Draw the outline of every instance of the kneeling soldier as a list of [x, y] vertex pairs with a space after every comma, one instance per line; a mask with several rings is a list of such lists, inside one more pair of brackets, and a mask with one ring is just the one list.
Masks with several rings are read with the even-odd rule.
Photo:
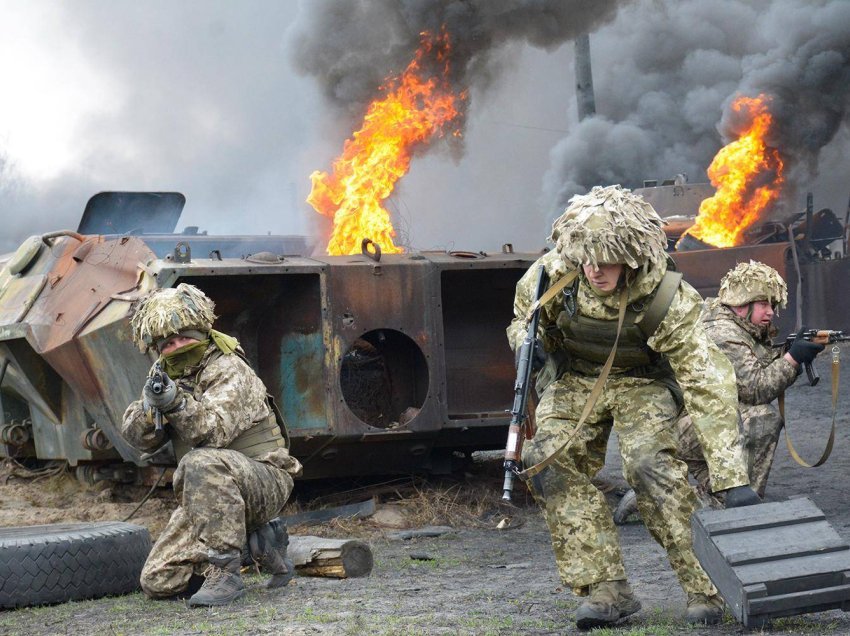
[[174, 493], [180, 503], [149, 555], [141, 574], [141, 587], [149, 597], [162, 598], [186, 593], [193, 575], [204, 575], [203, 585], [188, 601], [191, 606], [223, 605], [243, 596], [245, 589], [240, 573], [242, 549], [247, 544], [260, 566], [273, 575], [269, 586], [285, 586], [295, 570], [286, 555], [287, 538], [285, 527], [271, 521], [279, 514], [293, 488], [293, 476], [299, 473], [302, 465], [290, 456], [275, 411], [262, 381], [250, 367], [236, 339], [212, 329], [214, 303], [193, 285], [181, 284], [174, 288], [156, 290], [140, 302], [131, 322], [134, 341], [143, 352], [155, 347], [160, 356], [144, 388], [142, 398], [128, 406], [123, 419], [122, 434], [132, 445], [143, 450], [155, 450], [171, 439], [179, 463], [173, 478]]

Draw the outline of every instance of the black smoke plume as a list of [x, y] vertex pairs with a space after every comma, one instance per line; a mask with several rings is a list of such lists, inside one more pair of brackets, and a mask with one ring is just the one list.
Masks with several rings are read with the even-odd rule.
[[738, 125], [730, 106], [735, 96], [767, 95], [775, 122], [772, 145], [779, 149], [786, 161], [790, 205], [798, 203], [793, 193], [819, 174], [827, 147], [837, 139], [846, 146], [846, 135], [837, 135], [847, 123], [850, 99], [850, 2], [839, 0], [645, 0], [624, 8], [615, 23], [591, 36], [598, 115], [579, 123], [552, 151], [551, 168], [544, 180], [544, 206], [554, 216], [574, 193], [585, 192], [598, 183], [619, 183], [636, 188], [644, 178], [665, 178], [685, 171], [692, 181], [707, 181], [705, 170], [720, 147], [737, 137]]

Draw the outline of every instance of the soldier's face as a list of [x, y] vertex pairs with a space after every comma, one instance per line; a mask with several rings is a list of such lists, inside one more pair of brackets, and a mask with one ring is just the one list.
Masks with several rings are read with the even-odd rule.
[[166, 355], [186, 345], [198, 342], [198, 340], [193, 338], [176, 335], [170, 338], [160, 347], [160, 355]]
[[770, 302], [766, 301], [755, 301], [752, 305], [752, 313], [750, 319], [753, 324], [759, 326], [769, 326], [775, 314]]
[[752, 304], [751, 314], [750, 311], [750, 304], [732, 308], [735, 313], [740, 317], [746, 319], [748, 312], [750, 315], [750, 322], [755, 325], [760, 327], [769, 326], [775, 314], [773, 307], [770, 302], [762, 300], [763, 301], [754, 301]]
[[585, 276], [592, 286], [599, 290], [608, 292], [614, 290], [624, 269], [624, 264], [600, 264], [595, 268], [590, 265], [583, 265], [582, 268]]

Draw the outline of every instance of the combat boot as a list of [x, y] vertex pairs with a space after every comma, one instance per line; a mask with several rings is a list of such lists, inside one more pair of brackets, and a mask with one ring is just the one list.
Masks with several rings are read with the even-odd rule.
[[244, 595], [245, 589], [240, 573], [241, 561], [241, 556], [239, 552], [227, 553], [219, 553], [211, 552], [209, 556], [210, 564], [204, 573], [205, 580], [200, 589], [188, 601], [188, 606], [214, 606], [228, 604]]
[[689, 624], [701, 624], [714, 625], [718, 624], [722, 621], [724, 610], [724, 603], [721, 597], [717, 594], [710, 596], [702, 594], [693, 594], [689, 593], [687, 602], [686, 619]]
[[633, 489], [629, 489], [623, 496], [613, 514], [613, 520], [615, 524], [620, 525], [626, 524], [630, 516], [639, 514], [637, 504], [637, 499], [635, 491]]
[[286, 526], [280, 519], [274, 519], [252, 532], [249, 537], [248, 544], [252, 559], [257, 563], [262, 571], [272, 575], [271, 579], [265, 584], [267, 588], [276, 588], [285, 586], [293, 578], [295, 570], [293, 562], [287, 555], [289, 540]]
[[635, 597], [628, 583], [624, 580], [602, 581], [590, 586], [590, 595], [578, 608], [575, 615], [576, 625], [579, 629], [591, 629], [597, 627], [609, 626], [630, 615], [635, 613], [641, 609], [641, 604]]

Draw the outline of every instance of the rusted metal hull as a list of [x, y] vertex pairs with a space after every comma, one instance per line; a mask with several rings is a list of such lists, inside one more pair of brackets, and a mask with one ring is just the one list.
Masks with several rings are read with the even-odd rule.
[[38, 458], [67, 458], [72, 464], [107, 460], [140, 463], [139, 454], [122, 440], [117, 430], [126, 406], [137, 397], [152, 359], [132, 347], [128, 321], [131, 302], [151, 287], [188, 282], [201, 287], [215, 302], [219, 328], [236, 336], [283, 411], [290, 430], [294, 453], [305, 463], [305, 477], [397, 472], [448, 465], [452, 452], [499, 447], [504, 443], [505, 415], [512, 393], [513, 359], [505, 337], [516, 283], [535, 255], [500, 254], [472, 260], [439, 253], [384, 256], [379, 263], [367, 257], [286, 258], [269, 263], [237, 259], [193, 259], [184, 263], [160, 259], [138, 238], [84, 237], [85, 251], [73, 237], [61, 237], [21, 274], [0, 279], [0, 354], [11, 361], [3, 396], [30, 404]]
[[[511, 319], [515, 283], [539, 254], [455, 254], [431, 252], [384, 256], [378, 262], [367, 256], [307, 258], [192, 258], [184, 262], [159, 258], [141, 238], [68, 235], [50, 239], [21, 273], [0, 272], [0, 357], [10, 362], [2, 383], [2, 394], [10, 441], [27, 439], [25, 444], [0, 444], [0, 455], [69, 460], [72, 465], [96, 463], [143, 464], [138, 453], [117, 432], [126, 406], [137, 398], [152, 358], [136, 351], [129, 336], [130, 303], [153, 287], [169, 287], [185, 281], [199, 286], [215, 301], [219, 328], [236, 336], [282, 410], [291, 434], [293, 453], [303, 461], [307, 478], [448, 469], [455, 453], [504, 446], [514, 375], [513, 358], [504, 333]], [[673, 254], [685, 277], [705, 295], [714, 295], [724, 274], [737, 263], [755, 258], [776, 268], [789, 282], [791, 305], [780, 318], [780, 332], [790, 332], [796, 319], [796, 293], [801, 290], [801, 319], [810, 327], [850, 330], [850, 259], [800, 263], [800, 286], [788, 243]]]

